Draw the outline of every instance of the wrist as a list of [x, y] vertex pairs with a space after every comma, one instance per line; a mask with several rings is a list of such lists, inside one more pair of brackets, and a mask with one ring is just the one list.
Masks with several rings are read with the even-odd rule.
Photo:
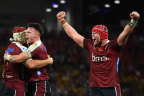
[[131, 22], [130, 20], [129, 24], [131, 27], [135, 27], [137, 23], [138, 20], [136, 19], [131, 19]]
[[11, 55], [8, 55], [5, 57], [7, 61], [10, 61], [11, 57]]
[[62, 26], [63, 25], [67, 23], [65, 19], [62, 19], [61, 22]]

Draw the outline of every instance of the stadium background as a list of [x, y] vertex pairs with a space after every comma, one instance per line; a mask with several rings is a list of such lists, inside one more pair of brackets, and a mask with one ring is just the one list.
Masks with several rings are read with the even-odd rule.
[[[54, 65], [48, 67], [48, 72], [51, 78], [52, 92], [51, 96], [88, 96], [89, 61], [88, 54], [85, 50], [82, 49], [77, 45], [66, 35], [59, 22], [57, 21], [56, 16], [57, 12], [62, 10], [67, 12], [67, 20], [79, 33], [87, 38], [90, 38], [90, 34], [92, 26], [98, 24], [103, 24], [107, 26], [109, 30], [109, 40], [117, 37], [123, 29], [123, 28], [130, 20], [129, 14], [133, 11], [137, 11], [140, 13], [141, 17], [134, 31], [129, 38], [129, 39], [122, 56], [120, 60], [119, 69], [119, 75], [121, 86], [122, 92], [122, 96], [144, 96], [144, 50], [143, 52], [144, 46], [144, 24], [143, 19], [144, 11], [144, 7], [142, 4], [142, 0], [119, 0], [121, 4], [114, 4], [114, 0], [1, 0], [0, 3], [0, 74], [3, 69], [3, 54], [5, 49], [9, 43], [9, 39], [11, 35], [12, 28], [17, 25], [21, 25], [25, 26], [28, 22], [38, 22], [42, 24], [44, 28], [45, 32], [43, 36], [42, 35], [42, 40], [46, 46], [48, 52], [54, 59]], [[105, 8], [103, 4], [110, 4], [110, 8]]]

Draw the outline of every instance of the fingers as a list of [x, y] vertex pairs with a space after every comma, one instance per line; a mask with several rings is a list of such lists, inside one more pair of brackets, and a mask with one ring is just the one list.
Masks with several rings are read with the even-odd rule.
[[48, 56], [49, 59], [50, 57], [50, 55], [46, 55]]
[[53, 59], [54, 58], [50, 57], [50, 55], [46, 55], [48, 56], [49, 64], [53, 64]]
[[4, 57], [5, 60], [7, 58], [5, 57], [9, 54], [4, 54], [3, 58]]
[[131, 13], [130, 12], [130, 17], [133, 19], [139, 19], [140, 18], [140, 14], [138, 12], [134, 11]]
[[63, 11], [62, 11], [58, 13], [57, 16], [58, 17], [65, 16], [65, 12]]
[[4, 78], [5, 77], [4, 72], [3, 70], [2, 74], [2, 78]]
[[64, 11], [62, 11], [60, 12], [55, 16], [59, 19], [58, 20], [62, 21], [66, 15]]
[[49, 58], [49, 64], [53, 64], [53, 58]]

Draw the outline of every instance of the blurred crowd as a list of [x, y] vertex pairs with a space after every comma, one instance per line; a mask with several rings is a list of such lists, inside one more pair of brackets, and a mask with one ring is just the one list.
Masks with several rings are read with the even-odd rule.
[[[89, 87], [89, 67], [90, 69], [89, 63], [89, 59], [88, 54], [86, 50], [81, 48], [73, 41], [63, 32], [61, 33], [63, 34], [55, 35], [45, 34], [42, 39], [47, 49], [48, 53], [52, 56], [54, 60], [54, 64], [52, 66], [48, 66], [48, 73], [50, 77], [51, 87], [52, 93], [51, 91], [51, 96], [88, 96]], [[144, 57], [143, 53], [144, 45], [144, 36], [140, 36], [135, 34], [132, 34], [129, 39], [123, 51], [124, 51], [122, 56], [120, 60], [119, 69], [119, 75], [121, 86], [122, 92], [122, 96], [144, 96]], [[3, 68], [3, 54], [6, 47], [9, 43], [8, 36], [6, 33], [8, 31], [12, 32], [10, 31], [12, 30], [5, 30], [5, 33], [0, 33], [0, 61], [0, 72], [2, 72]]]

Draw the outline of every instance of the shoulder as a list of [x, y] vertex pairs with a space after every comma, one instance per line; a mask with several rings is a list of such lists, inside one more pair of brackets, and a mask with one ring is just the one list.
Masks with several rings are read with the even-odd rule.
[[28, 50], [32, 52], [35, 50], [38, 50], [39, 48], [42, 44], [42, 42], [40, 41], [38, 41], [28, 47]]
[[37, 49], [42, 52], [42, 51], [46, 51], [47, 50], [43, 43], [41, 41], [41, 44]]
[[93, 41], [89, 39], [84, 38], [84, 43], [83, 41], [84, 45], [84, 48], [89, 49], [90, 46], [93, 46]]
[[24, 51], [30, 58], [34, 56], [38, 56], [36, 55], [41, 54], [41, 47], [39, 47], [43, 44], [42, 43], [40, 40], [30, 45], [26, 51]]
[[116, 44], [117, 42], [117, 38], [113, 38], [115, 39], [110, 40], [109, 44]]
[[18, 42], [14, 42], [15, 46], [21, 50], [22, 51], [28, 50], [26, 49], [28, 48], [24, 46]]
[[114, 39], [109, 42], [110, 47], [113, 49], [118, 50], [122, 49], [122, 47], [118, 45], [117, 40], [117, 38]]
[[7, 49], [12, 48], [16, 49], [17, 48], [18, 48], [15, 43], [11, 43], [7, 48]]
[[15, 55], [14, 53], [16, 52], [17, 53], [21, 52], [20, 48], [14, 43], [11, 43], [7, 48], [5, 51], [5, 54], [7, 54], [7, 52], [12, 53]]
[[88, 43], [93, 44], [93, 41], [90, 39], [88, 39], [84, 38], [84, 43]]
[[16, 46], [16, 44], [14, 43], [10, 43], [12, 44], [8, 45], [8, 47]]
[[10, 46], [9, 44], [5, 51], [5, 54], [7, 54], [7, 52], [14, 52], [14, 49], [16, 49], [16, 45], [11, 43]]

